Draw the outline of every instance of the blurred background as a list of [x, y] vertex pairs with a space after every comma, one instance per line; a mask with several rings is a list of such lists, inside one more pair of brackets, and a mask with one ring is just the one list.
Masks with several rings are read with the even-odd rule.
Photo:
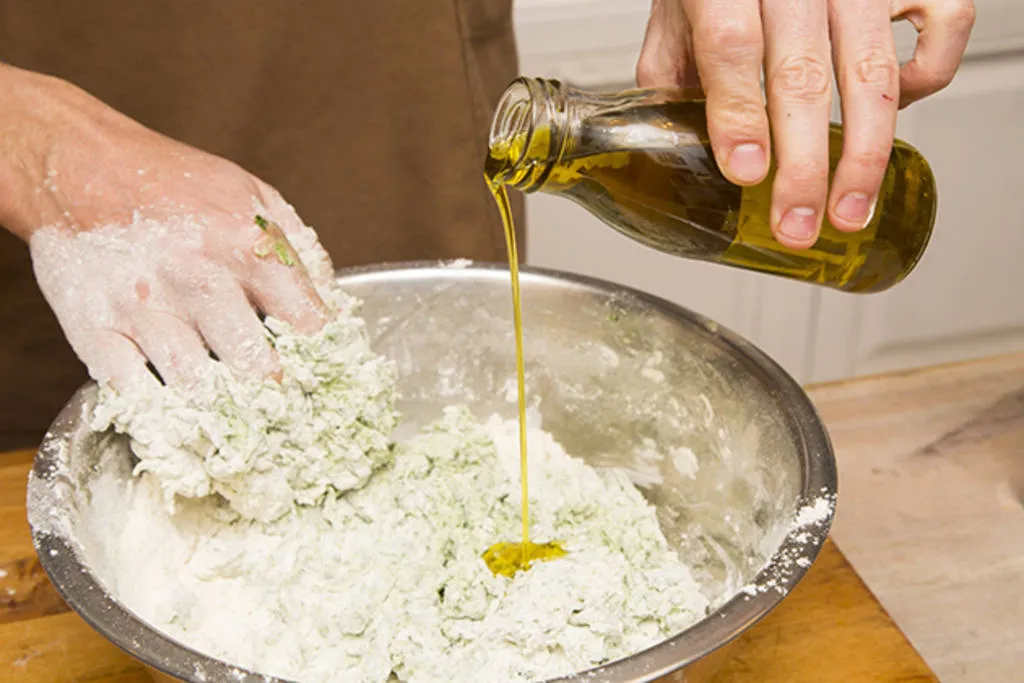
[[[897, 136], [916, 146], [929, 159], [938, 180], [939, 210], [934, 236], [922, 262], [907, 280], [886, 293], [866, 296], [842, 294], [777, 278], [678, 259], [656, 252], [617, 234], [580, 208], [565, 200], [537, 195], [528, 197], [528, 263], [606, 278], [653, 293], [705, 314], [744, 336], [769, 353], [800, 382], [818, 382], [960, 360], [1024, 349], [1024, 125], [1024, 3], [1019, 0], [976, 0], [977, 20], [962, 68], [950, 87], [900, 113]], [[574, 85], [598, 89], [632, 87], [634, 66], [650, 6], [637, 0], [516, 0], [515, 15], [522, 74], [560, 78]], [[896, 24], [898, 54], [903, 62], [911, 56], [916, 35], [909, 23]], [[839, 121], [838, 97], [834, 97], [834, 120]]]

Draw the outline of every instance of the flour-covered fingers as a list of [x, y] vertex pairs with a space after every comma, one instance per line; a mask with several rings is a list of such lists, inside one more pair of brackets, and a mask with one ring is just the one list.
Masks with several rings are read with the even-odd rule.
[[186, 388], [193, 386], [208, 369], [212, 361], [208, 349], [192, 324], [166, 312], [142, 308], [131, 314], [132, 337], [166, 384], [177, 387]]
[[159, 381], [148, 368], [146, 358], [133, 341], [116, 331], [104, 329], [89, 329], [78, 331], [69, 331], [67, 337], [74, 351], [86, 366], [91, 377], [99, 383], [108, 384], [120, 393], [128, 393], [149, 390], [159, 385]]
[[227, 271], [207, 271], [200, 282], [187, 286], [183, 294], [188, 302], [189, 313], [208, 347], [237, 375], [245, 377], [276, 377], [281, 373], [276, 355], [269, 342], [266, 330], [242, 288]]
[[253, 248], [255, 259], [246, 276], [246, 288], [250, 297], [263, 312], [289, 324], [297, 331], [304, 334], [311, 334], [321, 330], [329, 317], [329, 311], [295, 249], [277, 222], [269, 218], [258, 217], [259, 225], [262, 232]]
[[333, 264], [328, 253], [321, 243], [315, 230], [305, 224], [293, 206], [287, 202], [277, 190], [259, 179], [254, 179], [261, 194], [261, 201], [268, 215], [263, 217], [276, 223], [281, 229], [297, 253], [310, 278], [317, 287], [321, 288], [335, 277]]

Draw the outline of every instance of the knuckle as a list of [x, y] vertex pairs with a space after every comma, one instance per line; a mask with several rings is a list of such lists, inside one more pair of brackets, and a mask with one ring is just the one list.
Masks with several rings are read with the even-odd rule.
[[258, 197], [262, 200], [265, 205], [278, 204], [282, 204], [286, 203], [284, 198], [276, 188], [257, 178], [253, 177], [251, 180]]
[[635, 67], [635, 81], [642, 87], [654, 80], [655, 76], [651, 65], [649, 59], [642, 55], [638, 60]]
[[695, 34], [695, 48], [708, 59], [728, 64], [759, 60], [763, 51], [761, 30], [756, 18], [740, 13], [710, 15], [702, 22]]
[[747, 138], [764, 136], [767, 131], [767, 122], [763, 102], [732, 96], [715, 97], [713, 93], [709, 93], [709, 112], [710, 124], [715, 131], [726, 136]]
[[943, 89], [951, 83], [956, 73], [956, 68], [952, 66], [937, 65], [932, 67], [922, 67], [916, 80], [917, 88], [927, 94], [931, 94]]
[[962, 31], [963, 30], [972, 28], [975, 22], [976, 14], [974, 3], [970, 0], [951, 0], [943, 4], [937, 12], [940, 21], [949, 26]]
[[215, 268], [212, 264], [201, 262], [195, 263], [177, 262], [175, 266], [165, 268], [162, 274], [166, 279], [169, 285], [178, 295], [193, 298], [202, 301], [212, 300], [222, 289], [224, 284], [224, 278], [219, 268]]
[[852, 155], [851, 161], [853, 166], [858, 173], [880, 177], [884, 172], [889, 162], [890, 154], [887, 148], [883, 147], [874, 147], [859, 151]]
[[635, 74], [637, 83], [644, 87], [653, 84], [663, 83], [666, 79], [666, 70], [659, 60], [654, 56], [643, 54], [639, 59], [636, 65]]
[[936, 73], [930, 84], [933, 90], [936, 91], [943, 89], [951, 83], [955, 75], [955, 69], [949, 68], [951, 69], [939, 69]]
[[187, 274], [182, 283], [193, 295], [203, 300], [211, 300], [218, 292], [219, 288], [219, 284], [215, 279], [202, 276], [196, 273]]
[[829, 167], [825, 160], [808, 159], [791, 164], [787, 167], [780, 164], [777, 181], [786, 191], [790, 195], [817, 199], [824, 191], [827, 186]]
[[865, 50], [856, 58], [852, 69], [847, 76], [853, 79], [853, 83], [859, 86], [875, 89], [887, 89], [897, 86], [899, 79], [899, 67], [896, 57], [891, 52], [880, 47], [873, 47]]
[[816, 55], [803, 54], [787, 57], [775, 70], [770, 83], [771, 92], [794, 101], [818, 104], [827, 101], [831, 84], [829, 70], [824, 60]]
[[138, 277], [134, 286], [135, 297], [139, 302], [144, 303], [149, 300], [152, 290], [151, 286], [145, 277]]

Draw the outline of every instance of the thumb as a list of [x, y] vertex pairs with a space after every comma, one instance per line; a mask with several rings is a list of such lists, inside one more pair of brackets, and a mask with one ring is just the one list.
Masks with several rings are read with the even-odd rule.
[[672, 87], [699, 87], [699, 80], [691, 49], [691, 31], [680, 0], [653, 0], [651, 11], [636, 68], [636, 78], [638, 86], [645, 88]]

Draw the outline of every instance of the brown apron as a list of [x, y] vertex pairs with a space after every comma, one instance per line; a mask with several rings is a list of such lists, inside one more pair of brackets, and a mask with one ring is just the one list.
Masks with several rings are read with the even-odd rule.
[[[337, 266], [415, 259], [464, 258], [504, 261], [504, 243], [498, 219], [481, 177], [490, 115], [503, 88], [518, 72], [509, 0], [215, 0], [111, 0], [83, 3], [76, 0], [0, 0], [0, 61], [65, 78], [155, 130], [232, 160], [277, 188], [318, 232]], [[35, 445], [64, 402], [87, 378], [34, 283], [26, 246], [0, 229], [0, 450]], [[516, 197], [515, 209], [522, 226], [522, 202]]]

